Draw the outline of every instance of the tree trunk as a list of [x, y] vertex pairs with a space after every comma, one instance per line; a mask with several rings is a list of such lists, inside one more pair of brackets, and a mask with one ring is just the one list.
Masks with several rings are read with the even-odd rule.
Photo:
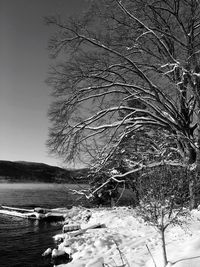
[[[196, 168], [195, 179], [194, 183], [193, 190], [194, 191], [195, 191], [196, 183], [198, 183], [198, 182], [200, 178], [200, 105], [198, 105], [197, 123], [198, 127], [197, 128], [197, 145], [196, 162]], [[193, 208], [196, 208], [197, 204], [196, 197], [195, 199]], [[195, 192], [194, 193], [195, 196]]]
[[167, 260], [166, 247], [165, 238], [165, 234], [164, 229], [161, 230], [162, 240], [162, 249], [163, 253], [164, 267], [167, 265], [168, 261]]
[[194, 179], [196, 179], [192, 177], [190, 180], [189, 185], [189, 191], [190, 201], [189, 206], [190, 210], [194, 209], [196, 205], [195, 189], [195, 183]]
[[166, 248], [165, 235], [164, 219], [164, 214], [162, 209], [161, 214], [161, 230], [160, 228], [161, 234], [162, 248], [163, 256], [164, 266], [162, 267], [165, 267], [167, 264], [168, 263], [167, 256]]
[[196, 167], [195, 176], [193, 177], [191, 176], [189, 187], [190, 201], [190, 210], [196, 208], [198, 203], [197, 204], [196, 191], [196, 185], [198, 182], [200, 178], [200, 103], [198, 103], [197, 106], [198, 111], [197, 116], [197, 138], [196, 147], [197, 145], [196, 152]]

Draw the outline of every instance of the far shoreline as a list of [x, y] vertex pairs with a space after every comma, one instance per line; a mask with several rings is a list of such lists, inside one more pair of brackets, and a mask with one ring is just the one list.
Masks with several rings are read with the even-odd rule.
[[52, 182], [50, 181], [44, 182], [46, 181], [34, 181], [36, 180], [32, 181], [28, 180], [27, 182], [27, 180], [17, 181], [13, 180], [15, 181], [11, 180], [13, 181], [5, 180], [0, 180], [0, 184], [56, 184], [60, 185], [58, 184], [77, 185], [90, 185], [87, 183], [81, 182], [83, 183], [77, 182], [66, 182], [68, 181], [64, 182], [65, 181], [61, 182], [53, 181]]

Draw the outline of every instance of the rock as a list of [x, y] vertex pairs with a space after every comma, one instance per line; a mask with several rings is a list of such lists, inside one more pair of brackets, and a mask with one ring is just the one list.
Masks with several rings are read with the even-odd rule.
[[52, 251], [52, 250], [53, 249], [49, 248], [41, 255], [45, 257], [46, 257], [51, 255]]
[[52, 263], [55, 265], [65, 264], [71, 261], [72, 259], [69, 254], [62, 250], [59, 250], [58, 248], [54, 248], [56, 249], [53, 249], [52, 254]]
[[56, 248], [52, 250], [52, 258], [55, 258], [65, 254], [65, 251], [57, 249], [58, 248]]
[[68, 225], [64, 225], [63, 228], [63, 233], [65, 233], [73, 231], [80, 230], [81, 228], [80, 224], [66, 224]]
[[61, 235], [56, 235], [54, 238], [56, 244], [58, 245], [64, 241], [65, 237], [63, 234], [59, 234]]

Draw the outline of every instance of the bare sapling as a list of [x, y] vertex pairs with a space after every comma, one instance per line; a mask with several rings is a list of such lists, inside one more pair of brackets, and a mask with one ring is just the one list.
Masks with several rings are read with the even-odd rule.
[[188, 190], [186, 193], [185, 189], [188, 184], [188, 180], [187, 175], [184, 176], [178, 175], [178, 170], [175, 172], [168, 168], [170, 167], [163, 166], [162, 168], [156, 169], [148, 173], [143, 174], [141, 178], [142, 179], [140, 189], [140, 203], [137, 209], [137, 213], [147, 222], [151, 225], [156, 228], [160, 235], [162, 249], [163, 267], [167, 266], [168, 262], [167, 250], [166, 235], [166, 230], [172, 225], [182, 225], [183, 221], [183, 218], [189, 214], [188, 209], [184, 207], [188, 204]]

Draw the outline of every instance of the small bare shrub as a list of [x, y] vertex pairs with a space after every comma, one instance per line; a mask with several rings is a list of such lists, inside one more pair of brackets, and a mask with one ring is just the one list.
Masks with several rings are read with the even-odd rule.
[[188, 214], [188, 209], [185, 208], [188, 204], [189, 197], [188, 192], [189, 177], [186, 169], [173, 168], [168, 166], [161, 166], [150, 171], [143, 173], [140, 178], [140, 201], [139, 205], [137, 209], [138, 214], [147, 222], [156, 228], [159, 232], [161, 236], [162, 248], [163, 254], [164, 266], [166, 266], [168, 262], [167, 257], [165, 236], [165, 232], [169, 225], [176, 224], [182, 225], [182, 218]]

